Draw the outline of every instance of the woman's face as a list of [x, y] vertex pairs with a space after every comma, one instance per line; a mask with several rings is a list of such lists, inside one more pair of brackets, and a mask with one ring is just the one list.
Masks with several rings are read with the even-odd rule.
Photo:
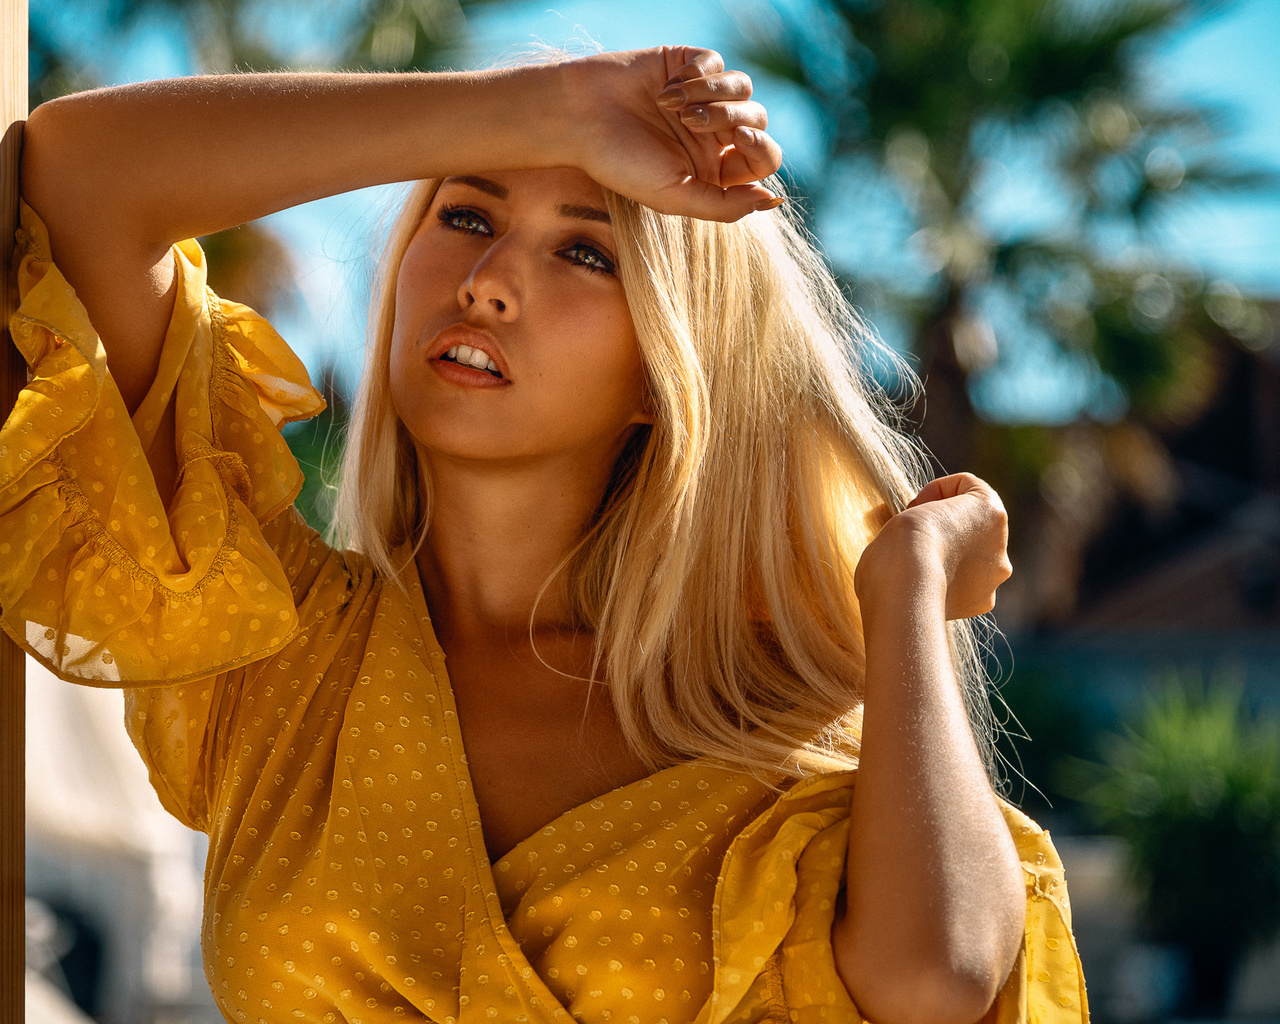
[[622, 286], [616, 272], [617, 248], [600, 187], [582, 172], [567, 168], [452, 177], [442, 182], [406, 252], [398, 274], [391, 358], [391, 392], [397, 412], [427, 456], [474, 460], [570, 459], [583, 469], [608, 472], [635, 425], [646, 422], [644, 372]]

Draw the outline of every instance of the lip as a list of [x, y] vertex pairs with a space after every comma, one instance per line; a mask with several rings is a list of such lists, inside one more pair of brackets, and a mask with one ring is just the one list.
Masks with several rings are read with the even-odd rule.
[[[462, 323], [456, 323], [442, 330], [433, 340], [427, 350], [427, 357], [437, 371], [461, 382], [498, 386], [511, 384], [508, 366], [495, 338], [490, 332]], [[495, 378], [486, 371], [450, 361], [444, 361], [441, 357], [450, 349], [460, 344], [483, 350], [498, 368], [501, 378]]]

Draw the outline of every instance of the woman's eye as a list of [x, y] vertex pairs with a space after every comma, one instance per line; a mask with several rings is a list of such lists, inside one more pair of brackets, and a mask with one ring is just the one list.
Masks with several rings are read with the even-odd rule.
[[442, 223], [451, 228], [473, 234], [492, 235], [492, 228], [482, 215], [471, 209], [463, 207], [443, 206], [438, 212], [437, 217]]
[[612, 274], [616, 271], [616, 264], [601, 252], [593, 246], [582, 244], [575, 244], [562, 251], [564, 255], [572, 261], [593, 271], [601, 271]]

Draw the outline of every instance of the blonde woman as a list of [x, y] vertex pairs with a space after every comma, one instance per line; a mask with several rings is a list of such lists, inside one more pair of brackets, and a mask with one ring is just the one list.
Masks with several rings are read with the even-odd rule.
[[[781, 159], [747, 79], [710, 51], [667, 47], [481, 74], [244, 76], [158, 83], [78, 95], [37, 108], [27, 127], [20, 309], [11, 326], [33, 378], [0, 437], [0, 599], [6, 631], [67, 680], [126, 687], [128, 725], [166, 808], [210, 837], [203, 936], [206, 975], [228, 1021], [602, 1021], [659, 1022], [1080, 1020], [1086, 1013], [1059, 865], [1044, 834], [998, 799], [989, 781], [982, 687], [965, 619], [989, 611], [1008, 569], [999, 499], [971, 476], [925, 482], [912, 446], [888, 426], [857, 362], [867, 338], [768, 179]], [[417, 178], [388, 249], [339, 499], [338, 543], [325, 543], [291, 511], [300, 474], [275, 428], [322, 407], [300, 364], [256, 313], [206, 292], [197, 236], [346, 188]]]

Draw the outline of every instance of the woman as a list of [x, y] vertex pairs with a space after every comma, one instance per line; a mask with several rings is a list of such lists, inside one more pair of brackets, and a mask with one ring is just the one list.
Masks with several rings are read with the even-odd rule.
[[[761, 183], [780, 163], [748, 81], [709, 51], [665, 48], [485, 74], [203, 78], [85, 94], [38, 108], [28, 125], [23, 167], [28, 214], [14, 333], [34, 376], [0, 442], [3, 626], [64, 678], [128, 686], [128, 725], [168, 809], [210, 836], [204, 929], [205, 969], [227, 1020], [779, 1020], [966, 1021], [1085, 1013], [1058, 863], [1042, 833], [996, 799], [966, 709], [972, 643], [946, 623], [989, 611], [1008, 569], [999, 499], [971, 476], [922, 483], [909, 445], [883, 423], [843, 348], [862, 337], [828, 273]], [[420, 179], [393, 234], [339, 503], [346, 548], [328, 546], [289, 511], [299, 474], [274, 426], [320, 408], [302, 368], [260, 317], [205, 292], [197, 236], [327, 193], [404, 178]]]

